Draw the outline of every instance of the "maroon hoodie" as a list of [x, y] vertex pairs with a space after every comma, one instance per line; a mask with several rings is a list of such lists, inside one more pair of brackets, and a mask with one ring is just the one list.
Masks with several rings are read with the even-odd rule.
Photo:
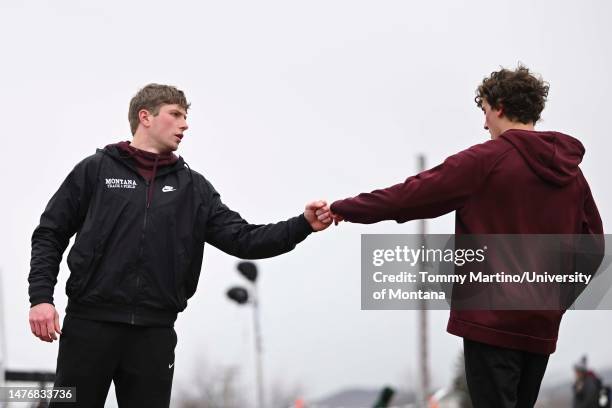
[[[584, 154], [584, 147], [577, 139], [557, 132], [541, 132], [509, 129], [498, 138], [472, 147], [447, 158], [442, 164], [409, 178], [405, 182], [383, 189], [334, 202], [330, 209], [350, 222], [373, 223], [384, 220], [403, 222], [415, 219], [436, 217], [456, 210], [455, 234], [603, 234], [602, 223], [587, 182], [578, 166]], [[461, 337], [497, 346], [547, 354], [555, 351], [562, 311], [469, 311], [451, 310], [447, 331]]]
[[148, 182], [150, 183], [147, 194], [147, 208], [150, 204], [154, 189], [155, 178], [157, 171], [159, 168], [171, 165], [178, 161], [178, 157], [171, 152], [157, 154], [138, 149], [134, 147], [127, 141], [123, 141], [110, 146], [115, 146], [133, 158], [135, 166], [140, 175]]

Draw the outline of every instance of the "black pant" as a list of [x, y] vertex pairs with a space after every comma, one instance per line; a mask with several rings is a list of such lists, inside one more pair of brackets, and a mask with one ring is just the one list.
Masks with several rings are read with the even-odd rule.
[[117, 323], [88, 320], [65, 316], [60, 340], [55, 387], [76, 387], [76, 403], [53, 403], [49, 406], [85, 407], [89, 408], [104, 407], [111, 381], [115, 382], [115, 391], [119, 407], [161, 407], [165, 408], [169, 407], [174, 367], [174, 351], [177, 340], [176, 333], [172, 327], [143, 327]]
[[472, 402], [474, 408], [532, 408], [536, 401], [549, 358], [547, 354], [538, 354], [498, 347], [464, 339], [464, 345], [465, 367], [467, 383]]

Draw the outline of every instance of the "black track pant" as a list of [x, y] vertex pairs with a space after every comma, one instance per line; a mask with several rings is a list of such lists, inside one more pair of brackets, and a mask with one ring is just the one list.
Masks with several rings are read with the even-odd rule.
[[544, 375], [548, 361], [549, 355], [532, 353], [493, 346], [464, 339], [465, 368], [468, 387], [474, 408], [532, 408], [537, 399], [542, 379]]
[[111, 382], [114, 381], [117, 400], [120, 407], [161, 407], [165, 408], [169, 407], [174, 366], [174, 354], [177, 338], [173, 327], [141, 327], [118, 323], [87, 320], [66, 316], [64, 322], [60, 338], [55, 387], [76, 387], [76, 403], [53, 403], [49, 406], [96, 408], [104, 406]]

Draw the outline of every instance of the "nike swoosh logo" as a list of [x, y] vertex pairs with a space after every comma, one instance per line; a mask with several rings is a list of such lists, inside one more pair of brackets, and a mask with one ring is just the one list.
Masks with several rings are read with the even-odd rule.
[[162, 192], [171, 192], [177, 190], [174, 187], [170, 186], [165, 186], [162, 188]]
[[169, 370], [170, 368], [171, 370], [174, 365], [174, 363], [170, 364], [169, 364], [168, 368], [169, 366]]

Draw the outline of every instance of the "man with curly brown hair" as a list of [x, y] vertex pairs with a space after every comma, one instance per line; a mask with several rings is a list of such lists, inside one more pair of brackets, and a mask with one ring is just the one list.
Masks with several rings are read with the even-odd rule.
[[[452, 211], [456, 212], [455, 234], [603, 234], [602, 223], [588, 184], [579, 167], [585, 150], [581, 142], [570, 136], [555, 131], [536, 131], [534, 127], [544, 109], [549, 87], [542, 79], [535, 76], [523, 65], [514, 70], [502, 69], [485, 78], [477, 89], [475, 101], [485, 114], [484, 128], [489, 132], [491, 140], [471, 147], [447, 158], [443, 163], [393, 186], [334, 202], [330, 208], [335, 221], [371, 223], [387, 220], [402, 222], [423, 218], [434, 218]], [[474, 408], [514, 408], [534, 407], [549, 356], [555, 351], [559, 327], [563, 311], [547, 310], [451, 310], [447, 331], [464, 339], [465, 366], [468, 385]]]

